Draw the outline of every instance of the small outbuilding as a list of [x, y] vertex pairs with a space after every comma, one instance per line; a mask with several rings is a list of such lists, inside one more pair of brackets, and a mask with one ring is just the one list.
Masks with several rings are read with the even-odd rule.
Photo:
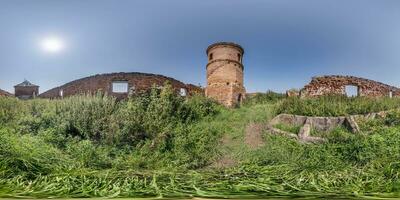
[[32, 99], [37, 97], [39, 93], [39, 86], [33, 84], [27, 80], [23, 80], [25, 81], [21, 83], [15, 86], [14, 85], [15, 93], [15, 97], [16, 97], [23, 100]]

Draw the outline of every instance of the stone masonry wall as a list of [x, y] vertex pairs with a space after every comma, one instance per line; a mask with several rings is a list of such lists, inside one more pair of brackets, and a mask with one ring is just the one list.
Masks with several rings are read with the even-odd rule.
[[365, 96], [376, 97], [389, 96], [391, 92], [393, 96], [400, 96], [400, 89], [392, 86], [375, 81], [367, 79], [351, 76], [322, 76], [318, 77], [313, 77], [311, 82], [304, 87], [299, 94], [303, 97], [312, 96], [318, 96], [331, 94], [342, 95], [346, 95], [345, 86], [356, 86], [358, 89], [358, 96]]
[[[39, 97], [44, 98], [60, 98], [60, 91], [62, 91], [64, 97], [71, 96], [79, 94], [88, 93], [95, 93], [100, 91], [116, 97], [119, 99], [123, 99], [128, 97], [129, 93], [133, 93], [149, 90], [153, 85], [159, 86], [163, 86], [165, 82], [169, 82], [176, 91], [179, 92], [181, 88], [185, 89], [188, 95], [199, 92], [203, 92], [201, 88], [190, 84], [187, 85], [183, 83], [172, 78], [160, 75], [132, 72], [134, 73], [119, 73], [105, 74], [97, 75], [76, 80], [59, 87], [50, 90], [39, 95]], [[127, 93], [113, 93], [112, 88], [112, 83], [115, 81], [123, 81], [128, 83], [129, 92]]]

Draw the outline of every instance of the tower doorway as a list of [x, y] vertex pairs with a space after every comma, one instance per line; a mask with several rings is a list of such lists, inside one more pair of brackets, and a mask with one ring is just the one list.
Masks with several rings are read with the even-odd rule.
[[242, 102], [242, 94], [239, 94], [237, 100], [238, 104], [240, 105]]

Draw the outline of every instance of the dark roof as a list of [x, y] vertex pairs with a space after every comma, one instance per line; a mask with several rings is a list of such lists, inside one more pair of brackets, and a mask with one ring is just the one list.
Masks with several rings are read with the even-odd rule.
[[33, 84], [27, 80], [23, 80], [25, 81], [21, 83], [14, 86], [15, 87], [38, 87], [38, 86]]
[[239, 49], [240, 49], [240, 50], [242, 53], [243, 55], [244, 51], [243, 47], [238, 44], [231, 42], [218, 42], [213, 44], [212, 44], [209, 46], [208, 47], [206, 51], [207, 55], [208, 53], [208, 51], [214, 47], [216, 46], [225, 45], [233, 46]]

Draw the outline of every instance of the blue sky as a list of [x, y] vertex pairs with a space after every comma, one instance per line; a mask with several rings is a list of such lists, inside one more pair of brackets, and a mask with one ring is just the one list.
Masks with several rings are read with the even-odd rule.
[[[218, 41], [232, 41], [240, 44], [244, 47], [245, 85], [249, 92], [273, 90], [282, 92], [291, 88], [300, 88], [310, 80], [312, 76], [335, 74], [359, 76], [376, 80], [400, 87], [400, 0], [224, 0], [63, 0], [0, 0], [0, 88], [13, 92], [13, 86], [25, 78], [41, 86], [41, 92], [79, 78], [100, 73], [119, 72], [146, 72], [166, 75], [188, 83], [205, 85], [205, 66], [207, 62], [205, 51], [208, 45]], [[65, 42], [65, 50], [54, 54], [46, 53], [39, 46], [40, 41], [49, 36], [56, 36]]]

